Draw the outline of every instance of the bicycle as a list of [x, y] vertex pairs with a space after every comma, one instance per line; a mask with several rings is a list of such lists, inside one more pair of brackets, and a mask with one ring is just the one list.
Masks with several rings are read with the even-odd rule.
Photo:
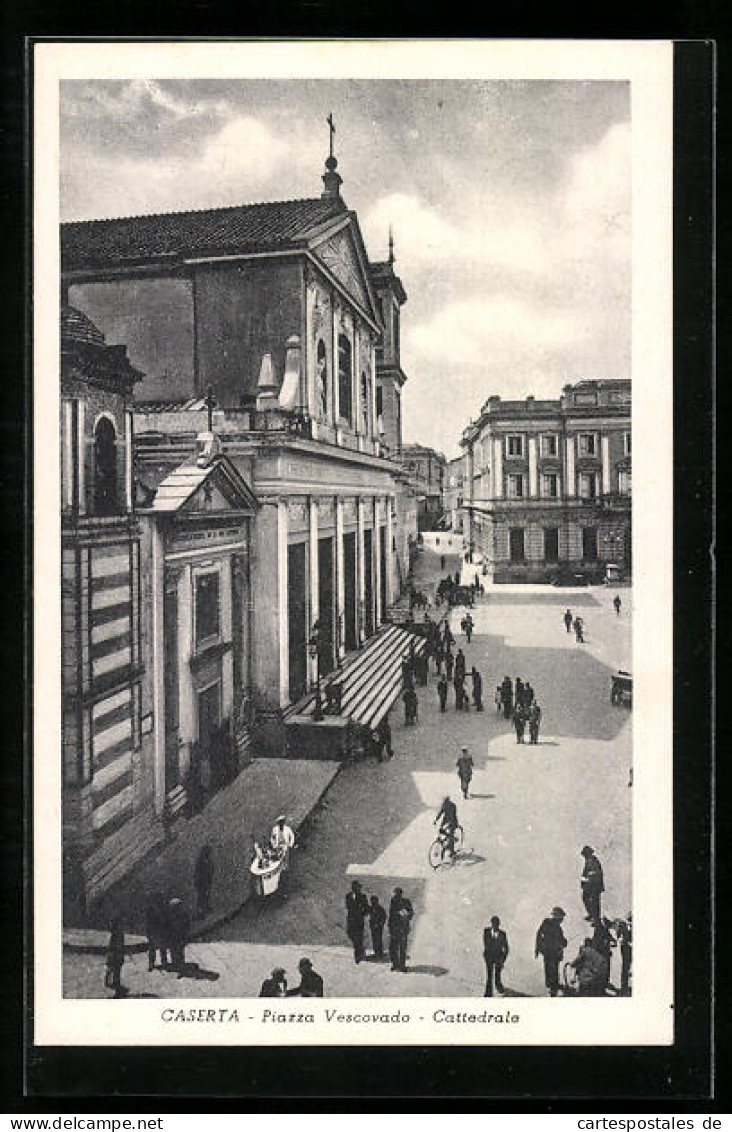
[[457, 825], [451, 837], [445, 833], [439, 833], [430, 847], [428, 857], [430, 866], [435, 870], [448, 859], [453, 863], [462, 846], [464, 838], [463, 826]]

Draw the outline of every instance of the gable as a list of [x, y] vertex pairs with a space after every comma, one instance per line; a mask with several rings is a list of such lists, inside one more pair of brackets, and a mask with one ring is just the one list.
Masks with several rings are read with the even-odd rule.
[[221, 484], [215, 482], [215, 478], [212, 476], [205, 480], [202, 484], [186, 502], [178, 514], [190, 515], [191, 513], [206, 514], [224, 513], [242, 509], [242, 501], [234, 497], [234, 492], [223, 490]]
[[258, 507], [258, 501], [254, 493], [235, 468], [225, 456], [220, 456], [210, 465], [183, 464], [175, 469], [159, 484], [151, 506], [153, 511], [189, 516], [224, 514], [233, 511], [252, 514]]
[[329, 270], [364, 311], [371, 313], [373, 309], [368, 285], [365, 279], [359, 258], [354, 245], [354, 241], [348, 227], [329, 237], [312, 249], [314, 254]]

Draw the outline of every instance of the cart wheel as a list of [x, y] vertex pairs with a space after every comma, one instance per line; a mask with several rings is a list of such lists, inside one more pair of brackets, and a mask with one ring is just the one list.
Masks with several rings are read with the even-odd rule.
[[437, 869], [443, 861], [444, 853], [444, 845], [442, 841], [437, 838], [430, 847], [428, 857], [430, 865], [433, 869]]

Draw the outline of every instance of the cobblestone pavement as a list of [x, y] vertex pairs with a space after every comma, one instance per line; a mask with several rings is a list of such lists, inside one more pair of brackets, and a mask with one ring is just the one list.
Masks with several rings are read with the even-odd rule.
[[[557, 902], [566, 909], [567, 958], [573, 958], [587, 928], [580, 896], [581, 846], [594, 846], [605, 868], [604, 912], [624, 916], [631, 907], [631, 798], [631, 711], [610, 705], [610, 677], [618, 667], [630, 668], [632, 593], [627, 587], [620, 590], [624, 608], [618, 618], [611, 605], [615, 591], [607, 588], [566, 589], [492, 586], [474, 609], [475, 632], [470, 646], [458, 629], [462, 611], [453, 612], [453, 630], [468, 659], [483, 674], [485, 711], [455, 712], [451, 695], [446, 715], [439, 714], [433, 673], [426, 688], [418, 688], [420, 724], [407, 729], [397, 709], [391, 714], [395, 757], [382, 765], [370, 760], [344, 767], [308, 828], [307, 839], [294, 854], [289, 897], [270, 906], [247, 906], [235, 919], [188, 948], [187, 959], [200, 965], [193, 978], [147, 970], [146, 956], [130, 956], [123, 977], [132, 995], [196, 997], [254, 995], [273, 966], [281, 964], [296, 981], [298, 958], [307, 954], [324, 978], [327, 996], [470, 996], [483, 994], [482, 930], [494, 913], [500, 915], [511, 948], [503, 979], [510, 995], [545, 995], [541, 966], [532, 953], [536, 926]], [[389, 963], [368, 960], [356, 966], [345, 931], [344, 897], [354, 876], [386, 905], [395, 885], [401, 885], [415, 907], [407, 973], [391, 972]], [[494, 712], [493, 691], [505, 674], [531, 681], [544, 714], [539, 746], [517, 745], [514, 730]], [[447, 792], [455, 799], [466, 835], [464, 851], [456, 863], [433, 871], [427, 861], [437, 806]], [[102, 996], [103, 957], [66, 955], [66, 994]], [[470, 799], [462, 801], [454, 764], [462, 743], [468, 743], [476, 764]], [[568, 605], [584, 617], [587, 643], [579, 646], [561, 619]], [[426, 550], [420, 559], [417, 585], [440, 561]]]

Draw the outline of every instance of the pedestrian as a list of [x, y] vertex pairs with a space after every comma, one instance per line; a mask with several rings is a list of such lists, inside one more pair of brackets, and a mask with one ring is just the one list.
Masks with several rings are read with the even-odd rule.
[[621, 607], [622, 603], [619, 595], [616, 595], [613, 600], [613, 605], [615, 609], [617, 617], [619, 616], [621, 611]]
[[602, 866], [592, 847], [585, 845], [580, 852], [585, 860], [581, 880], [582, 898], [587, 914], [584, 918], [588, 921], [595, 922], [601, 920], [601, 894], [604, 890], [604, 880]]
[[403, 690], [413, 687], [413, 669], [411, 660], [409, 657], [402, 660], [402, 684]]
[[495, 690], [494, 699], [497, 715], [501, 714], [503, 710], [503, 691], [501, 685], [497, 685]]
[[552, 910], [551, 915], [543, 920], [537, 932], [535, 944], [535, 958], [542, 955], [544, 965], [545, 983], [551, 997], [557, 997], [559, 990], [559, 964], [563, 956], [567, 943], [561, 926], [565, 916], [564, 910], [556, 905]]
[[533, 688], [528, 681], [524, 684], [523, 697], [523, 705], [526, 709], [530, 708], [535, 698], [535, 693]]
[[606, 959], [595, 947], [591, 938], [587, 937], [579, 950], [577, 957], [570, 964], [577, 972], [580, 996], [599, 997], [604, 996], [607, 985], [608, 971], [608, 965]]
[[434, 656], [436, 675], [440, 676], [442, 672], [442, 665], [444, 661], [444, 648], [439, 638], [435, 647]]
[[443, 673], [439, 678], [437, 686], [437, 690], [440, 707], [440, 712], [444, 713], [446, 710], [446, 705], [448, 693], [448, 682], [446, 677]]
[[604, 917], [600, 920], [595, 922], [593, 926], [594, 930], [591, 943], [594, 949], [606, 959], [607, 970], [604, 990], [610, 980], [613, 949], [617, 948], [617, 941], [613, 936], [611, 931], [612, 923], [609, 919]]
[[567, 634], [571, 632], [573, 624], [573, 615], [570, 609], [568, 607], [564, 615], [564, 621]]
[[386, 911], [379, 901], [377, 895], [372, 895], [370, 899], [369, 910], [368, 915], [374, 955], [378, 959], [384, 958], [383, 937], [383, 931], [387, 917]]
[[503, 696], [503, 708], [505, 721], [512, 719], [513, 703], [513, 687], [510, 677], [505, 676], [502, 684]]
[[581, 617], [576, 617], [574, 620], [574, 628], [576, 640], [576, 643], [584, 643], [583, 628], [583, 621]]
[[322, 977], [316, 972], [310, 959], [304, 957], [299, 962], [298, 967], [300, 974], [301, 981], [299, 986], [287, 991], [287, 997], [297, 996], [304, 997], [324, 997], [324, 986]]
[[445, 652], [445, 659], [446, 675], [449, 682], [453, 679], [454, 665], [454, 658], [450, 646], [448, 644]]
[[169, 961], [168, 950], [166, 909], [163, 897], [159, 891], [151, 894], [146, 904], [145, 913], [145, 927], [148, 943], [148, 970], [153, 971], [158, 950], [160, 953], [160, 965], [164, 968], [168, 966]]
[[114, 991], [114, 998], [125, 997], [127, 990], [121, 983], [121, 973], [125, 959], [125, 939], [123, 922], [121, 916], [115, 916], [110, 923], [110, 936], [107, 947], [105, 971], [105, 986]]
[[455, 659], [455, 674], [464, 678], [466, 673], [466, 660], [462, 649], [459, 647]]
[[625, 920], [616, 921], [616, 936], [620, 945], [621, 963], [620, 994], [626, 996], [630, 994], [630, 978], [632, 962], [632, 916], [629, 911]]
[[357, 880], [353, 880], [351, 886], [351, 890], [345, 897], [346, 913], [346, 930], [353, 947], [355, 964], [359, 964], [364, 957], [364, 935], [365, 919], [369, 912], [369, 904], [362, 890], [362, 884]]
[[427, 686], [429, 673], [428, 658], [424, 650], [417, 658], [417, 669], [419, 682], [421, 686]]
[[385, 750], [389, 759], [393, 758], [394, 754], [392, 743], [392, 734], [388, 711], [382, 719], [377, 727], [376, 732], [379, 739], [380, 747], [380, 760]]
[[516, 706], [524, 707], [524, 685], [522, 679], [516, 676], [515, 683], [515, 702]]
[[171, 967], [182, 976], [185, 966], [185, 949], [190, 933], [190, 917], [181, 899], [173, 896], [168, 905], [168, 923], [171, 959]]
[[473, 774], [474, 764], [473, 759], [468, 750], [468, 746], [463, 746], [460, 755], [457, 760], [456, 764], [460, 781], [462, 793], [466, 800], [469, 796], [469, 789]]
[[469, 644], [471, 641], [472, 634], [474, 623], [471, 615], [467, 614], [464, 620], [464, 629], [467, 641]]
[[509, 946], [506, 931], [500, 928], [500, 918], [495, 915], [491, 917], [490, 926], [484, 929], [483, 938], [483, 952], [486, 970], [486, 981], [484, 997], [491, 997], [493, 993], [493, 985], [495, 980], [495, 986], [499, 993], [503, 993], [502, 970], [509, 952]]
[[202, 848], [196, 860], [194, 871], [194, 885], [196, 892], [197, 903], [196, 914], [199, 919], [211, 912], [211, 891], [215, 869], [212, 849], [210, 845], [206, 844]]
[[529, 737], [531, 744], [536, 745], [538, 742], [542, 713], [540, 705], [535, 701], [531, 706], [528, 713]]
[[455, 710], [458, 711], [462, 710], [464, 694], [464, 678], [456, 672], [453, 683], [455, 694]]
[[477, 669], [474, 665], [471, 670], [472, 682], [473, 699], [477, 712], [483, 712], [482, 693], [482, 677]]
[[517, 702], [513, 712], [513, 721], [516, 733], [517, 740], [517, 744], [524, 744], [524, 737], [526, 721], [526, 716], [524, 708]]
[[271, 976], [263, 981], [258, 997], [287, 997], [287, 981], [285, 969], [277, 967], [272, 970]]
[[407, 945], [410, 927], [414, 912], [412, 904], [403, 894], [402, 888], [396, 886], [389, 906], [388, 924], [390, 936], [390, 957], [393, 971], [406, 971]]

